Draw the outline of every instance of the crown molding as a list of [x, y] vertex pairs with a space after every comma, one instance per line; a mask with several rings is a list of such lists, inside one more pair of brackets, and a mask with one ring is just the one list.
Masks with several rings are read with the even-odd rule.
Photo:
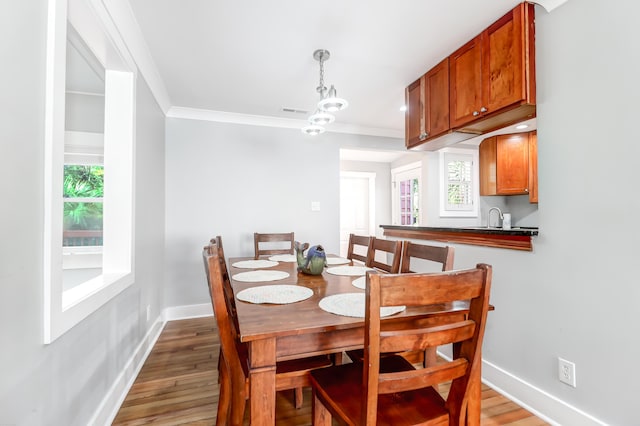
[[541, 6], [549, 13], [569, 0], [537, 0], [534, 2], [538, 4]]
[[[300, 129], [309, 123], [305, 120], [293, 119], [269, 116], [253, 115], [210, 110], [172, 106], [167, 113], [167, 118], [175, 118], [238, 124], [269, 127]], [[353, 134], [395, 138], [404, 138], [404, 134], [403, 130], [368, 127], [334, 122], [326, 128], [326, 132]]]

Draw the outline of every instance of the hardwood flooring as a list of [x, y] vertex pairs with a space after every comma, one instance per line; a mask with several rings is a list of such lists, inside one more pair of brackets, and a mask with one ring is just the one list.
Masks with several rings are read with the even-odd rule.
[[[194, 425], [214, 425], [218, 398], [217, 363], [219, 343], [214, 317], [201, 318], [168, 322], [146, 361], [115, 418], [113, 425], [126, 426], [153, 424], [161, 426]], [[503, 425], [522, 426], [539, 426], [548, 424], [483, 384], [481, 426]], [[277, 397], [277, 410], [276, 421], [278, 426], [310, 425], [311, 415], [311, 394], [309, 389], [305, 389], [303, 408], [295, 409], [293, 405], [293, 391], [279, 393]]]

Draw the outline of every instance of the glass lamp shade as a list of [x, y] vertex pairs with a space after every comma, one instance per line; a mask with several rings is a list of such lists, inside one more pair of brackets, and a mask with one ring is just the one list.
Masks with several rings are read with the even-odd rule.
[[323, 127], [313, 124], [303, 127], [302, 132], [307, 135], [314, 136], [325, 132], [325, 130]]
[[344, 109], [348, 106], [348, 102], [344, 99], [338, 97], [334, 86], [332, 85], [327, 94], [323, 99], [318, 102], [318, 108], [323, 111], [327, 111], [332, 112], [339, 111]]
[[335, 119], [334, 115], [318, 110], [308, 118], [309, 123], [320, 126], [332, 123]]

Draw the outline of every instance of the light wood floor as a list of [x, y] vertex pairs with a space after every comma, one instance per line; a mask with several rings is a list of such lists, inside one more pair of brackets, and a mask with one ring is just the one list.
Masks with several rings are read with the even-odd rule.
[[[217, 365], [219, 342], [214, 317], [174, 321], [167, 323], [115, 418], [113, 425], [145, 425], [149, 423], [171, 426], [182, 425], [214, 425], [218, 398]], [[548, 424], [483, 384], [481, 426], [503, 425], [536, 426]], [[297, 410], [293, 406], [293, 392], [279, 393], [277, 399], [277, 426], [309, 425], [311, 415], [310, 392], [307, 388], [303, 407]]]

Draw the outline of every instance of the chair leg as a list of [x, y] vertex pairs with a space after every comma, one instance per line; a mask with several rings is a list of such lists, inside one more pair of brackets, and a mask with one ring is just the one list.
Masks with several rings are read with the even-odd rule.
[[302, 407], [303, 403], [303, 387], [299, 387], [294, 389], [294, 405], [296, 409], [298, 409]]
[[331, 414], [317, 397], [315, 391], [313, 392], [312, 413], [312, 426], [332, 426], [332, 418]]
[[247, 396], [245, 390], [246, 386], [245, 379], [242, 374], [234, 375], [231, 380], [232, 385], [231, 408], [230, 424], [233, 426], [239, 426], [243, 425]]
[[228, 424], [228, 417], [230, 413], [231, 393], [231, 382], [227, 368], [221, 353], [218, 364], [219, 377], [218, 375], [219, 390], [219, 394], [216, 421], [216, 426], [224, 426]]

